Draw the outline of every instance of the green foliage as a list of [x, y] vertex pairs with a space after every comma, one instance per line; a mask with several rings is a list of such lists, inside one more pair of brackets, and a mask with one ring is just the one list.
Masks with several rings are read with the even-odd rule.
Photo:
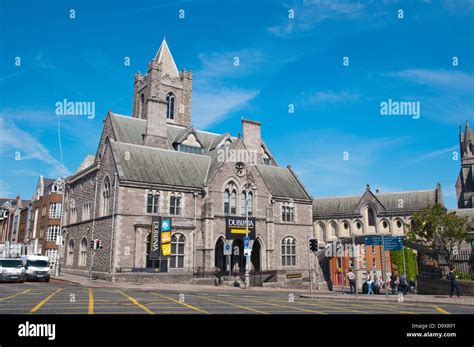
[[444, 254], [449, 263], [453, 258], [453, 252], [459, 249], [462, 241], [469, 241], [469, 233], [471, 226], [468, 217], [459, 217], [453, 212], [448, 212], [444, 206], [438, 204], [414, 213], [412, 220], [412, 225], [408, 226], [409, 231], [408, 236], [413, 240], [420, 242], [425, 246], [429, 248], [434, 249]]
[[416, 266], [416, 254], [409, 248], [404, 247], [404, 250], [399, 250], [391, 251], [390, 253], [392, 264], [393, 271], [397, 271], [400, 276], [404, 272], [403, 253], [401, 252], [405, 252], [405, 262], [407, 274], [408, 279], [412, 278], [416, 278], [417, 273]]

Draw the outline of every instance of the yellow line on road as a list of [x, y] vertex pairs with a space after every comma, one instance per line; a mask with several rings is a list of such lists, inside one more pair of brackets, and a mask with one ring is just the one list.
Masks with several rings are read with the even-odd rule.
[[59, 288], [37, 304], [30, 312], [30, 313], [34, 313], [36, 312], [44, 305], [55, 295], [59, 292], [62, 291], [62, 288]]
[[198, 297], [205, 300], [211, 301], [228, 305], [246, 310], [261, 314], [269, 314], [266, 312], [258, 310], [248, 307], [232, 303], [220, 300], [208, 298], [209, 297], [199, 296], [201, 295], [187, 294], [189, 295]]
[[28, 290], [18, 293], [17, 294], [6, 297], [0, 299], [0, 302], [8, 300], [8, 299], [16, 297], [22, 294], [23, 294], [27, 293], [31, 291], [31, 289], [28, 289]]
[[184, 306], [188, 308], [205, 314], [209, 314], [209, 312], [208, 312], [196, 307], [174, 299], [163, 295], [158, 293], [154, 293], [152, 292], [153, 295], [166, 299]]
[[304, 308], [278, 304], [272, 303], [267, 302], [253, 299], [245, 298], [245, 300], [251, 301], [257, 303], [261, 303], [261, 304], [274, 306], [282, 308], [288, 308], [294, 310], [305, 312], [321, 314], [326, 314], [326, 313], [319, 311], [306, 309]]
[[89, 299], [88, 306], [88, 314], [94, 314], [94, 300], [93, 293], [91, 288], [88, 288], [88, 295]]
[[[335, 306], [326, 305], [319, 303], [315, 304], [313, 303], [298, 301], [293, 302], [301, 305], [305, 305], [315, 307], [326, 308], [330, 309], [339, 310], [343, 312], [347, 312], [364, 314], [368, 314], [368, 312], [356, 310], [350, 309], [352, 308], [347, 308]], [[270, 299], [273, 301], [283, 302], [287, 302], [286, 300]]]
[[449, 314], [451, 313], [447, 311], [438, 306], [434, 305], [433, 305], [435, 309], [441, 313], [445, 314]]
[[150, 314], [154, 314], [156, 313], [152, 311], [148, 308], [142, 304], [137, 301], [137, 300], [130, 296], [120, 291], [117, 291], [121, 294], [127, 298], [134, 304], [142, 309], [146, 312]]

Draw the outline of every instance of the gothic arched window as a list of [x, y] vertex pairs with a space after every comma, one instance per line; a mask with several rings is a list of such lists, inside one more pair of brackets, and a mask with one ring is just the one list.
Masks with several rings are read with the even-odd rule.
[[367, 210], [368, 216], [368, 225], [371, 226], [375, 226], [375, 215], [374, 211], [370, 206]]
[[185, 239], [184, 235], [180, 234], [175, 234], [172, 236], [171, 245], [170, 268], [184, 268], [185, 246]]
[[140, 108], [139, 113], [142, 119], [146, 119], [145, 111], [146, 107], [145, 106], [145, 97], [143, 93], [142, 92], [140, 99]]
[[167, 110], [167, 118], [170, 119], [174, 119], [174, 112], [175, 96], [172, 94], [174, 93], [170, 93], [166, 96]]
[[233, 190], [230, 196], [230, 214], [235, 215], [236, 213], [236, 208], [237, 194], [235, 190]]
[[110, 204], [110, 181], [108, 176], [106, 176], [104, 180], [102, 192], [102, 206], [101, 215], [104, 216], [109, 214]]
[[229, 214], [230, 212], [230, 194], [228, 189], [226, 189], [224, 193], [224, 212], [225, 214]]

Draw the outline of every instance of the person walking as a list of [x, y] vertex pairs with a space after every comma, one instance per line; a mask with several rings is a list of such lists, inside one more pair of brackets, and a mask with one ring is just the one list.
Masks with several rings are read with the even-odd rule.
[[367, 294], [369, 295], [374, 294], [373, 287], [372, 289], [373, 283], [373, 282], [370, 274], [369, 273], [367, 280]]
[[395, 295], [397, 291], [397, 285], [398, 273], [396, 272], [390, 276], [390, 284], [392, 295]]
[[350, 293], [356, 293], [357, 288], [356, 290], [355, 275], [351, 268], [347, 274], [347, 278], [349, 282], [350, 289]]
[[450, 267], [450, 270], [448, 274], [448, 280], [449, 278], [451, 288], [450, 292], [450, 296], [452, 299], [454, 291], [456, 291], [456, 294], [458, 298], [460, 297], [459, 292], [459, 290], [456, 281], [456, 276], [454, 271], [454, 267]]
[[404, 295], [406, 295], [408, 290], [408, 282], [406, 274], [402, 274], [400, 277], [400, 282], [403, 294]]

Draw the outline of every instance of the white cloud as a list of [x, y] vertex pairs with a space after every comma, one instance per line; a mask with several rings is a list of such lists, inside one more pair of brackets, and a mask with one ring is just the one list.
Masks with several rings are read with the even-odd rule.
[[5, 198], [12, 197], [13, 195], [11, 188], [6, 182], [0, 180], [0, 198]]
[[344, 91], [336, 92], [328, 90], [329, 91], [322, 91], [303, 96], [309, 103], [314, 104], [340, 103], [353, 102], [360, 100], [360, 95], [354, 92], [350, 91]]
[[294, 18], [290, 19], [287, 14], [283, 22], [271, 27], [267, 28], [268, 31], [277, 36], [282, 37], [287, 37], [298, 32], [304, 32], [312, 30], [319, 23], [326, 20], [339, 19], [343, 19], [348, 20], [352, 19], [363, 18], [367, 16], [367, 3], [361, 2], [357, 2], [346, 0], [305, 0], [296, 2], [294, 5], [286, 5], [287, 10], [294, 10]]
[[224, 89], [219, 88], [203, 91], [197, 91], [193, 93], [193, 124], [199, 128], [205, 128], [224, 120], [229, 113], [243, 107], [248, 104], [248, 102], [257, 96], [259, 92], [258, 90]]
[[38, 160], [48, 165], [50, 168], [48, 175], [52, 177], [57, 177], [69, 174], [69, 170], [49, 153], [48, 149], [28, 133], [15, 126], [15, 124], [9, 122], [0, 115], [0, 154], [9, 153], [13, 160], [15, 151], [21, 152], [21, 160]]
[[451, 157], [453, 151], [455, 151], [459, 149], [459, 145], [454, 145], [456, 146], [453, 146], [436, 150], [423, 154], [414, 159], [411, 163], [416, 163], [431, 159], [449, 153]]
[[394, 76], [399, 77], [412, 82], [424, 85], [428, 85], [434, 87], [439, 87], [460, 90], [470, 91], [474, 90], [474, 75], [467, 73], [458, 71], [438, 70], [413, 69], [411, 70], [405, 70], [388, 74]]

